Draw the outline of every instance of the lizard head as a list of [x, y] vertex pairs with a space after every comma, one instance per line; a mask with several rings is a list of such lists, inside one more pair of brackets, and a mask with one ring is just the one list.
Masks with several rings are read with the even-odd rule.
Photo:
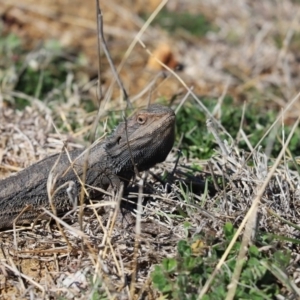
[[116, 172], [123, 170], [133, 169], [133, 161], [139, 171], [147, 170], [157, 163], [164, 161], [173, 146], [175, 134], [175, 114], [173, 110], [167, 107], [158, 104], [154, 104], [145, 109], [139, 111], [129, 118], [124, 122], [120, 123], [112, 135], [109, 137], [105, 147], [107, 153], [112, 159]]

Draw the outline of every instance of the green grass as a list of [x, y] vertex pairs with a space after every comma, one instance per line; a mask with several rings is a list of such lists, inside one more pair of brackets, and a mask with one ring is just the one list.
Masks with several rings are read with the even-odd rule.
[[[215, 26], [206, 19], [203, 15], [199, 14], [191, 14], [187, 12], [182, 12], [168, 11], [167, 9], [163, 9], [157, 16], [152, 23], [153, 25], [157, 25], [171, 33], [176, 33], [180, 31], [180, 30], [184, 30], [195, 36], [204, 36], [207, 32], [212, 30], [216, 30]], [[145, 19], [147, 19], [148, 15], [141, 16]]]
[[[177, 249], [177, 257], [164, 259], [161, 264], [157, 265], [152, 273], [152, 278], [155, 288], [163, 294], [166, 299], [187, 299], [192, 300], [197, 299], [199, 289], [203, 286], [210, 276], [233, 236], [235, 232], [233, 225], [230, 222], [224, 225], [224, 241], [211, 241], [211, 245], [206, 244], [207, 237], [203, 236], [196, 236], [192, 239], [181, 240], [178, 244]], [[253, 245], [249, 247], [247, 255], [247, 260], [243, 262], [243, 267], [237, 290], [234, 299], [273, 299], [279, 291], [278, 280], [267, 267], [271, 265], [276, 266], [284, 272], [290, 260], [290, 252], [272, 250], [272, 255], [266, 251], [260, 251], [259, 247], [277, 243], [266, 238], [262, 238], [263, 243], [259, 245]], [[221, 300], [226, 298], [229, 283], [236, 264], [236, 260], [240, 247], [240, 242], [236, 242], [221, 270], [215, 278], [210, 289], [202, 299]], [[194, 246], [197, 240], [203, 242], [199, 244], [203, 246], [202, 251], [196, 252]], [[204, 253], [209, 251], [209, 255]]]
[[[63, 53], [62, 49], [58, 42], [52, 40], [45, 43], [40, 48], [30, 52], [26, 51], [21, 41], [17, 36], [11, 34], [0, 38], [0, 66], [4, 71], [0, 73], [0, 83], [4, 85], [9, 80], [13, 90], [21, 92], [29, 96], [35, 97], [43, 100], [47, 98], [48, 94], [55, 90], [60, 93], [59, 97], [65, 101], [67, 100], [62, 92], [62, 88], [65, 84], [68, 72], [75, 68], [79, 67], [75, 57]], [[21, 110], [31, 103], [23, 98], [14, 97], [15, 102], [11, 104], [17, 109]], [[13, 77], [14, 81], [10, 80], [9, 77]]]
[[[248, 138], [252, 146], [256, 146], [267, 130], [275, 121], [277, 116], [275, 112], [270, 110], [256, 102], [246, 105], [243, 124], [241, 124], [243, 113], [243, 106], [235, 103], [231, 97], [227, 95], [221, 108], [222, 113], [221, 122], [224, 127], [236, 141], [240, 126], [241, 126]], [[204, 159], [211, 157], [216, 146], [213, 136], [208, 131], [206, 124], [206, 117], [196, 105], [192, 102], [187, 102], [178, 113], [176, 122], [177, 141], [181, 141], [180, 147], [186, 156]], [[271, 132], [268, 137], [263, 140], [261, 144], [264, 150], [272, 141], [272, 147], [271, 156], [276, 157], [281, 150], [282, 146], [280, 141], [282, 133], [282, 128], [274, 127], [277, 129]], [[289, 145], [289, 150], [296, 156], [300, 156], [300, 141], [298, 137], [300, 134], [300, 129], [298, 128]], [[212, 112], [217, 103], [217, 99], [207, 98], [203, 98], [202, 101], [207, 108]], [[245, 141], [240, 138], [238, 145], [239, 148], [247, 151], [250, 151]], [[292, 128], [287, 126], [283, 129], [286, 137]], [[221, 139], [226, 137], [221, 134]]]

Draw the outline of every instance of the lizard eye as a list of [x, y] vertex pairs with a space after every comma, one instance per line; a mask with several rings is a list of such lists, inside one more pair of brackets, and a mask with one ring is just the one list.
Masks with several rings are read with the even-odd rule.
[[137, 122], [142, 125], [143, 124], [146, 122], [146, 117], [142, 115], [141, 115], [137, 117]]

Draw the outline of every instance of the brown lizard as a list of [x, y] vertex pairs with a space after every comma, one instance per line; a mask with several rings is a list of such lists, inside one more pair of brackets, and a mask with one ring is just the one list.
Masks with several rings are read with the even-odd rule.
[[128, 118], [126, 122], [120, 123], [110, 136], [98, 143], [94, 143], [89, 149], [89, 154], [85, 155], [85, 150], [79, 149], [65, 153], [59, 153], [48, 157], [34, 164], [12, 176], [0, 181], [0, 228], [12, 227], [15, 219], [17, 218], [16, 224], [27, 224], [33, 221], [42, 214], [44, 208], [51, 210], [47, 190], [47, 182], [50, 172], [55, 180], [55, 184], [52, 188], [52, 198], [58, 214], [66, 212], [72, 209], [74, 205], [74, 199], [78, 199], [78, 195], [81, 188], [80, 180], [86, 167], [85, 186], [90, 199], [100, 199], [100, 192], [91, 187], [106, 189], [111, 188], [118, 190], [121, 183], [127, 184], [134, 175], [134, 170], [143, 171], [152, 167], [157, 163], [164, 161], [173, 146], [174, 140], [175, 116], [173, 110], [162, 105], [154, 104]]

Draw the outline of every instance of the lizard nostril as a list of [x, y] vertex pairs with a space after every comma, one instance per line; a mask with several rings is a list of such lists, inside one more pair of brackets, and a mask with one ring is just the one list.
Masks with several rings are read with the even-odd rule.
[[144, 116], [138, 116], [137, 118], [137, 122], [140, 124], [144, 124], [146, 120], [146, 117]]

